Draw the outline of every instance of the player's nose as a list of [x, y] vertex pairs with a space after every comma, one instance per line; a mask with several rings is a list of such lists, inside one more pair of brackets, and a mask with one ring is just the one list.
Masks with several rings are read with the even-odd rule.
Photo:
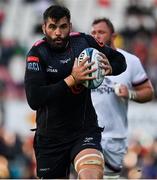
[[55, 32], [56, 36], [60, 36], [61, 35], [61, 31], [60, 28], [56, 28]]

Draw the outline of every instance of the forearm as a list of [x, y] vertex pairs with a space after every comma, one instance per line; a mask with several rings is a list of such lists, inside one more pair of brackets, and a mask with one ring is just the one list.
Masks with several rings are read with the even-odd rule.
[[130, 100], [141, 103], [144, 103], [152, 100], [154, 95], [154, 90], [152, 86], [150, 81], [147, 81], [143, 83], [132, 87], [132, 89], [128, 89], [128, 87], [127, 86], [123, 84], [119, 84], [117, 83], [114, 88], [115, 90], [115, 94], [120, 97], [129, 99]]
[[151, 101], [153, 98], [153, 93], [154, 95], [153, 90], [152, 88], [144, 88], [146, 89], [136, 90], [132, 90], [132, 93], [135, 93], [134, 98], [129, 97], [131, 98], [130, 99], [136, 102], [143, 103]]
[[46, 85], [41, 85], [33, 83], [27, 82], [25, 83], [26, 95], [28, 102], [28, 103], [32, 109], [36, 110], [44, 105], [49, 104], [51, 102], [56, 101], [63, 96], [66, 96], [70, 91], [69, 87], [68, 86], [65, 82], [66, 81], [62, 80], [61, 81], [55, 84], [44, 86]]

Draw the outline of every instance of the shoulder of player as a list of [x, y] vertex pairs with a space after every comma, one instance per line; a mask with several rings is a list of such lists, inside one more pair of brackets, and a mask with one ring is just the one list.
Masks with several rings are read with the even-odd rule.
[[[71, 32], [70, 35], [71, 38], [74, 39], [78, 38], [79, 39], [83, 39], [88, 42], [88, 44], [92, 47], [96, 48], [96, 50], [99, 46], [100, 47], [104, 46], [104, 43], [103, 45], [98, 41], [96, 40], [98, 39], [96, 39], [90, 35], [82, 32]], [[110, 47], [109, 49], [111, 49]], [[107, 51], [107, 48], [106, 49]]]
[[27, 55], [27, 62], [29, 59], [29, 61], [33, 60], [34, 62], [37, 58], [39, 63], [39, 59], [41, 56], [41, 52], [46, 43], [47, 42], [43, 39], [36, 41], [32, 46], [28, 52]]
[[81, 38], [86, 38], [86, 34], [81, 32], [71, 32], [70, 34], [70, 38], [74, 39]]
[[74, 38], [81, 37], [83, 33], [79, 32], [70, 32], [70, 37]]
[[42, 39], [38, 40], [34, 43], [30, 49], [30, 51], [35, 51], [41, 48], [42, 47], [44, 47], [46, 43], [47, 43], [45, 39]]
[[117, 51], [124, 55], [124, 56], [126, 60], [126, 61], [133, 62], [131, 63], [135, 62], [134, 63], [138, 62], [136, 63], [140, 62], [140, 59], [135, 55], [122, 49], [117, 48]]
[[43, 37], [43, 39], [37, 40], [33, 45], [33, 47], [36, 47], [41, 46], [46, 43], [46, 41]]
[[45, 39], [41, 39], [37, 41], [32, 45], [32, 46], [29, 51], [29, 53], [34, 52], [39, 53], [37, 52], [42, 51], [42, 48], [46, 47], [47, 41]]

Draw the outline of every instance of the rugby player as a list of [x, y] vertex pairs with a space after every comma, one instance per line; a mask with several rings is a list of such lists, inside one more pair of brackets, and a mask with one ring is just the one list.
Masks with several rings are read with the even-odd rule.
[[39, 178], [54, 179], [68, 178], [69, 174], [70, 164], [73, 163], [79, 179], [101, 179], [103, 175], [104, 162], [101, 145], [100, 146], [102, 128], [98, 126], [96, 113], [92, 104], [90, 90], [82, 86], [82, 81], [93, 79], [95, 78], [86, 76], [96, 69], [90, 69], [93, 63], [85, 64], [88, 59], [86, 57], [78, 67], [77, 62], [77, 58], [82, 51], [89, 46], [97, 49], [104, 54], [102, 54], [102, 66], [108, 74], [116, 75], [122, 73], [126, 68], [126, 64], [124, 56], [120, 53], [106, 46], [101, 46], [92, 36], [81, 33], [74, 33], [70, 36], [70, 32], [72, 27], [70, 20], [70, 13], [68, 9], [62, 6], [54, 5], [46, 9], [43, 15], [43, 23], [42, 27], [45, 37], [35, 43], [28, 53], [26, 59], [25, 86], [27, 100], [31, 108], [36, 111], [36, 121], [37, 127], [34, 139], [34, 147], [37, 165], [37, 175]]
[[102, 133], [102, 138], [101, 143], [103, 150], [105, 164], [104, 173], [106, 179], [114, 178], [115, 179], [119, 177], [123, 164], [123, 160], [124, 156], [127, 151], [128, 119], [127, 117], [128, 103], [129, 100], [134, 101], [140, 103], [144, 103], [149, 101], [153, 99], [154, 91], [152, 85], [141, 63], [139, 58], [134, 55], [127, 52], [121, 49], [117, 49], [114, 44], [114, 42], [116, 35], [113, 24], [109, 19], [105, 18], [98, 18], [93, 21], [91, 29], [91, 35], [98, 40], [101, 44], [105, 44], [122, 53], [125, 57], [127, 65], [126, 71], [121, 74], [117, 76], [106, 76], [102, 84], [96, 89], [92, 91], [92, 100], [98, 116], [98, 122], [100, 127], [104, 127], [104, 131]]

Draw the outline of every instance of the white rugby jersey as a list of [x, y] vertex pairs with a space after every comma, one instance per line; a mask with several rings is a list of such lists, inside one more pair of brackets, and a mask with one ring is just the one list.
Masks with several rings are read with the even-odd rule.
[[123, 138], [126, 138], [128, 133], [128, 123], [127, 116], [128, 104], [128, 100], [117, 96], [114, 91], [114, 85], [117, 83], [124, 84], [130, 89], [131, 89], [133, 85], [137, 85], [140, 84], [148, 79], [147, 75], [139, 59], [135, 56], [123, 50], [119, 49], [116, 49], [124, 55], [126, 59], [127, 67], [126, 71], [121, 74], [117, 76], [106, 76], [103, 82], [97, 89], [93, 89], [92, 92], [92, 100], [98, 116], [98, 122], [100, 127], [104, 127], [104, 130], [101, 137]]

